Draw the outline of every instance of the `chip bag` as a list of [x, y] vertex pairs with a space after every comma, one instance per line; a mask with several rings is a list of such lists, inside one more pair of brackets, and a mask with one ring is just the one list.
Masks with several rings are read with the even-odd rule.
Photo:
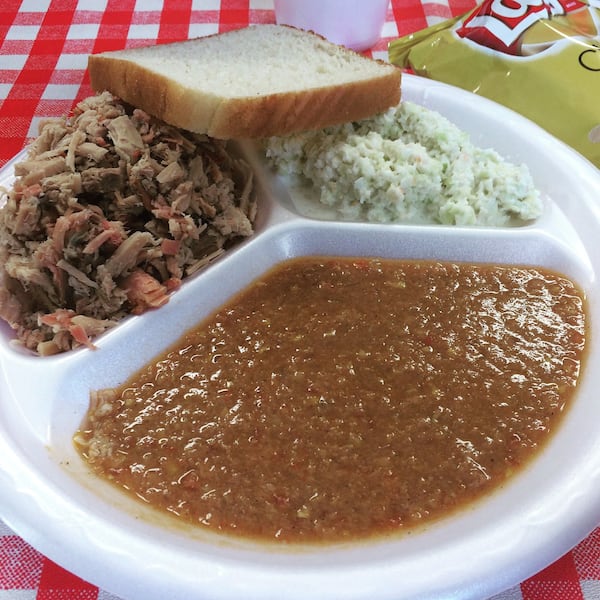
[[600, 0], [483, 0], [482, 4], [468, 13], [391, 42], [388, 49], [390, 62], [411, 70], [416, 74], [457, 86], [494, 100], [522, 114], [571, 146], [600, 168]]

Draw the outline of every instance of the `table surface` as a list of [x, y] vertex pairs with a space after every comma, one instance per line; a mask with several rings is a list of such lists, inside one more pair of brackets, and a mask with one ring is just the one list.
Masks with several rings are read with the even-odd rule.
[[[90, 53], [158, 42], [172, 41], [235, 29], [251, 23], [273, 23], [273, 0], [2, 0], [0, 7], [0, 167], [35, 137], [40, 119], [68, 114], [75, 102], [92, 94], [86, 69], [87, 57]], [[0, 600], [58, 599], [117, 600], [114, 596], [80, 579], [38, 552], [0, 521]], [[571, 551], [538, 574], [497, 596], [493, 600], [600, 600], [600, 527]], [[382, 39], [366, 54], [387, 60], [387, 43], [394, 38], [464, 13], [474, 6], [474, 0], [391, 0]]]

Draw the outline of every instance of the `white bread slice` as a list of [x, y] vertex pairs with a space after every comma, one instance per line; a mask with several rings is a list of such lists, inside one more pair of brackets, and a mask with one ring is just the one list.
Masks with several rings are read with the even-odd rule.
[[88, 64], [92, 87], [98, 92], [108, 90], [126, 102], [178, 127], [220, 138], [256, 138], [293, 133], [366, 118], [399, 103], [401, 71], [397, 66], [369, 58], [332, 43], [313, 33], [281, 25], [257, 25], [229, 32], [186, 41], [90, 55]]

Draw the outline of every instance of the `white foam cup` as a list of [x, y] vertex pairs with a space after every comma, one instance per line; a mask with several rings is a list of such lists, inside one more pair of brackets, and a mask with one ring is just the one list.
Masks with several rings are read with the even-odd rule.
[[291, 25], [301, 29], [310, 30], [321, 35], [331, 41], [358, 51], [362, 51], [370, 48], [380, 39], [383, 26], [385, 22], [389, 0], [274, 0], [275, 15], [277, 24]]

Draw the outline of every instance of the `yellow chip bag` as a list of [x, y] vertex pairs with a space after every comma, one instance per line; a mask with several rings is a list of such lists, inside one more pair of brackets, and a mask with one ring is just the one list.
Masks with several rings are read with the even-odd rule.
[[483, 0], [482, 4], [467, 14], [390, 42], [388, 50], [391, 62], [423, 76], [458, 86], [496, 101], [524, 115], [577, 150], [600, 168], [600, 0]]

